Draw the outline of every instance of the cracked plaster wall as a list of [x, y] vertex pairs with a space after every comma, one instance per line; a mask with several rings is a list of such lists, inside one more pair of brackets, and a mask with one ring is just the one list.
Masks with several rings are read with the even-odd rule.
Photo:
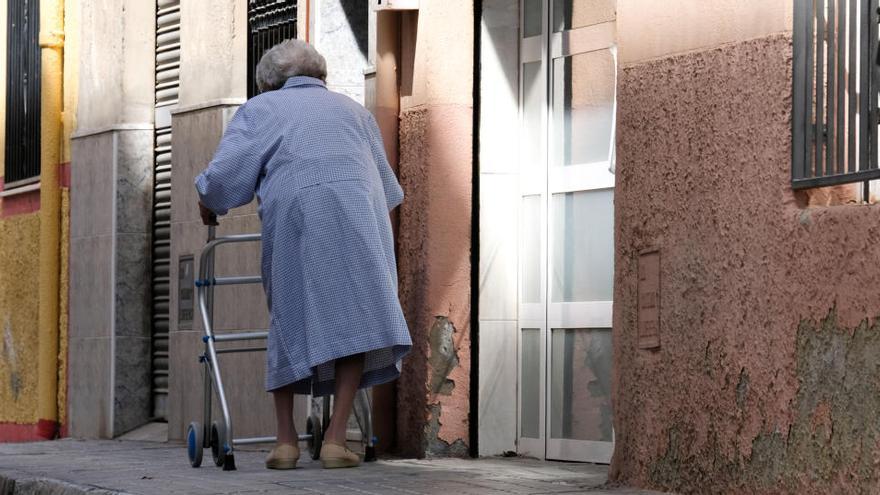
[[[811, 208], [790, 188], [791, 90], [791, 37], [782, 33], [624, 66], [619, 72], [616, 212], [615, 347], [615, 418], [616, 448], [610, 478], [624, 483], [686, 493], [877, 493], [875, 461], [879, 453], [876, 397], [880, 396], [879, 289], [880, 228], [878, 207], [858, 205]], [[651, 351], [638, 349], [637, 264], [640, 249], [661, 248], [661, 348]]]
[[402, 454], [420, 457], [427, 455], [466, 455], [469, 429], [470, 359], [470, 283], [472, 179], [473, 3], [467, 0], [423, 0], [417, 14], [409, 13], [402, 16], [400, 156], [399, 176], [407, 198], [400, 208], [400, 221], [398, 242], [401, 302], [413, 337], [413, 352], [406, 358], [398, 389], [398, 448]]

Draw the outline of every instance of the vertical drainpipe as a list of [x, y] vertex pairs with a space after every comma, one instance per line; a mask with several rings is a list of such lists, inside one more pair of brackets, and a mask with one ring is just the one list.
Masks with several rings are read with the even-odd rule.
[[51, 440], [58, 434], [58, 408], [57, 404], [59, 331], [60, 240], [61, 200], [59, 172], [62, 132], [62, 111], [64, 27], [64, 0], [39, 0], [39, 38], [41, 54], [40, 82], [41, 92], [41, 141], [40, 162], [41, 166], [39, 275], [38, 366], [38, 414], [37, 435]]
[[[376, 74], [375, 79], [376, 111], [376, 119], [382, 135], [388, 160], [393, 170], [397, 173], [399, 164], [399, 117], [400, 107], [398, 66], [400, 55], [400, 16], [394, 11], [378, 11], [376, 22]], [[394, 446], [396, 434], [396, 383], [392, 383], [373, 388], [374, 417], [374, 433], [378, 437], [377, 451], [381, 453], [391, 450]], [[392, 214], [393, 231], [398, 231], [399, 209]]]
[[479, 362], [480, 348], [479, 325], [479, 292], [480, 258], [480, 147], [481, 111], [481, 68], [482, 22], [483, 0], [473, 0], [474, 39], [473, 48], [473, 88], [472, 103], [473, 113], [472, 136], [472, 204], [471, 231], [471, 279], [470, 322], [471, 356], [469, 408], [469, 455], [474, 458], [479, 457]]
[[377, 120], [383, 139], [388, 160], [396, 173], [398, 169], [399, 118], [400, 108], [398, 67], [400, 55], [400, 18], [397, 12], [390, 11], [378, 11], [376, 25], [377, 36], [376, 43], [376, 108]]

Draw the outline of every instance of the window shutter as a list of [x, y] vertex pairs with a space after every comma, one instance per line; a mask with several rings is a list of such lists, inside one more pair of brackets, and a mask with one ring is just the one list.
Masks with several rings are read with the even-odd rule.
[[40, 174], [40, 58], [39, 35], [39, 0], [8, 0], [7, 5], [7, 82], [6, 133], [4, 181], [7, 188], [12, 184], [38, 178]]
[[155, 134], [152, 263], [152, 305], [152, 367], [153, 417], [165, 418], [169, 376], [169, 317], [170, 295], [170, 253], [171, 179], [172, 168], [171, 145], [171, 109], [177, 105], [179, 90], [180, 56], [180, 0], [157, 0], [156, 30], [155, 105]]

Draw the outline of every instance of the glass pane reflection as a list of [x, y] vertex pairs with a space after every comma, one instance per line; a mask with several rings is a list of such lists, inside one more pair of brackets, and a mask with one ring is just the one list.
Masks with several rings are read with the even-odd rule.
[[613, 189], [554, 194], [552, 200], [552, 210], [551, 230], [552, 240], [550, 288], [553, 302], [611, 301], [613, 297], [613, 261], [614, 257], [613, 226], [614, 218]]
[[521, 263], [522, 303], [538, 303], [542, 302], [541, 293], [542, 288], [541, 279], [541, 195], [532, 195], [522, 197], [522, 210], [521, 224], [522, 246]]
[[575, 29], [613, 20], [616, 18], [615, 0], [553, 0], [553, 28], [555, 33], [565, 30]]
[[546, 158], [544, 154], [543, 124], [542, 119], [545, 109], [544, 86], [542, 78], [541, 62], [531, 62], [522, 65], [523, 83], [523, 96], [521, 142], [522, 149], [521, 168], [525, 171], [541, 168]]
[[542, 0], [523, 0], [523, 37], [526, 38], [542, 34]]
[[615, 73], [616, 69], [613, 55], [608, 49], [555, 59], [553, 65], [554, 76], [553, 89], [554, 132], [553, 164], [559, 166], [575, 165], [608, 161], [612, 151]]
[[521, 376], [520, 382], [521, 421], [521, 436], [528, 438], [541, 438], [540, 431], [540, 396], [541, 392], [540, 381], [540, 368], [541, 338], [539, 329], [522, 329]]
[[611, 329], [553, 329], [551, 339], [551, 372], [552, 376], [551, 405], [549, 412], [551, 438], [609, 442], [613, 440], [611, 396], [612, 344]]

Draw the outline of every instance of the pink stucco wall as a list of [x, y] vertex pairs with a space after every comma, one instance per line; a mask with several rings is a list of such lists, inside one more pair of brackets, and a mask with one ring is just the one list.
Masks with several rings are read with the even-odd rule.
[[[880, 207], [857, 205], [806, 208], [806, 199], [790, 190], [791, 88], [791, 38], [787, 35], [774, 35], [628, 65], [619, 73], [616, 211], [615, 364], [614, 398], [616, 445], [611, 478], [629, 484], [693, 493], [879, 493], [875, 461], [880, 455], [880, 230]], [[638, 347], [638, 253], [647, 248], [661, 249], [660, 349], [644, 351]]]
[[404, 360], [397, 398], [397, 435], [399, 452], [404, 455], [422, 457], [426, 455], [468, 455], [471, 334], [470, 310], [471, 284], [472, 141], [473, 2], [469, 0], [422, 0], [418, 13], [405, 13], [401, 19], [401, 109], [399, 135], [399, 178], [407, 196], [399, 211], [398, 254], [401, 302], [413, 337], [413, 352]]

